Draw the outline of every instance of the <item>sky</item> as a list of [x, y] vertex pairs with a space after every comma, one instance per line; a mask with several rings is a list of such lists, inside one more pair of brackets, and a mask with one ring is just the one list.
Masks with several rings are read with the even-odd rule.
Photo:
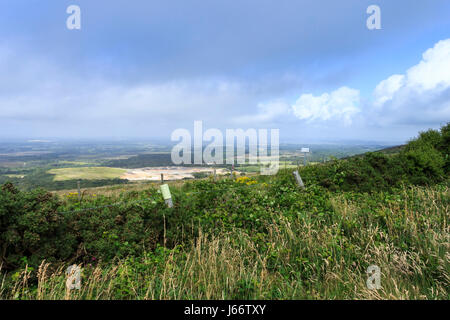
[[[351, 141], [380, 141], [394, 143], [404, 142], [430, 127], [436, 129], [450, 121], [450, 1], [446, 0], [317, 0], [313, 1], [297, 0], [141, 0], [126, 1], [80, 0], [0, 0], [0, 139], [17, 138], [113, 138], [117, 139], [144, 138], [170, 139], [171, 133], [178, 128], [193, 130], [194, 121], [201, 120], [204, 128], [233, 129], [280, 129], [280, 142], [301, 143]], [[381, 30], [368, 30], [366, 23], [368, 18], [367, 7], [376, 4], [381, 9]], [[66, 11], [70, 5], [78, 5], [81, 11], [81, 29], [68, 30], [66, 22], [70, 15]]]

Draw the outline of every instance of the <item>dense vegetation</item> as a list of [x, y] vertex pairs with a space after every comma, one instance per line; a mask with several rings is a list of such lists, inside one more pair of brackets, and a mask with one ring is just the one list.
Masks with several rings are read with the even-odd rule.
[[[84, 266], [82, 290], [70, 293], [72, 298], [95, 299], [213, 299], [374, 298], [409, 298], [448, 299], [449, 271], [449, 160], [450, 129], [448, 124], [440, 130], [424, 132], [395, 154], [369, 153], [362, 156], [301, 168], [300, 172], [307, 186], [306, 191], [297, 186], [291, 170], [282, 170], [275, 176], [186, 182], [182, 187], [172, 189], [175, 208], [167, 208], [158, 191], [152, 188], [138, 192], [124, 192], [118, 197], [97, 195], [79, 202], [76, 196], [57, 197], [41, 189], [23, 192], [11, 184], [3, 184], [0, 193], [0, 252], [2, 271], [7, 273], [0, 287], [0, 297], [19, 299], [55, 299], [71, 297], [65, 292], [64, 271], [68, 264], [79, 263]], [[381, 290], [371, 291], [365, 287], [366, 269], [371, 264], [377, 264], [383, 272]]]
[[448, 124], [439, 131], [431, 130], [420, 133], [419, 137], [412, 141], [392, 155], [381, 152], [371, 152], [342, 161], [333, 161], [324, 166], [306, 167], [302, 172], [308, 181], [312, 181], [330, 190], [370, 192], [377, 190], [388, 190], [405, 185], [432, 185], [439, 182], [445, 181], [448, 177], [450, 165], [449, 151], [450, 139], [450, 129]]

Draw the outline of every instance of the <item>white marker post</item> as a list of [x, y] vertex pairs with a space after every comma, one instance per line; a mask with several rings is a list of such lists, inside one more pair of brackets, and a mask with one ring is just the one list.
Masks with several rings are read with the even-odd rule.
[[305, 189], [305, 186], [300, 175], [298, 171], [297, 170], [293, 172], [293, 174], [296, 180], [298, 185], [303, 189]]
[[160, 188], [161, 191], [166, 204], [167, 204], [170, 209], [171, 207], [172, 209], [173, 205], [172, 199], [169, 187], [167, 184], [162, 184]]

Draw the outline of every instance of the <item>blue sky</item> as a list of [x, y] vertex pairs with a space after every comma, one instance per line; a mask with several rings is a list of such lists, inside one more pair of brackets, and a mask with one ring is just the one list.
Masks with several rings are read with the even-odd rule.
[[[172, 131], [178, 128], [192, 129], [194, 120], [203, 120], [206, 128], [279, 128], [281, 141], [302, 143], [323, 141], [360, 140], [401, 142], [413, 137], [420, 129], [437, 128], [450, 120], [450, 2], [445, 0], [390, 1], [341, 0], [291, 1], [243, 0], [238, 1], [210, 0], [123, 1], [81, 0], [38, 1], [34, 0], [0, 0], [0, 138], [79, 137], [86, 138], [169, 138]], [[66, 25], [66, 7], [74, 4], [81, 7], [81, 30], [67, 30]], [[373, 3], [381, 8], [382, 30], [367, 30], [367, 7]]]

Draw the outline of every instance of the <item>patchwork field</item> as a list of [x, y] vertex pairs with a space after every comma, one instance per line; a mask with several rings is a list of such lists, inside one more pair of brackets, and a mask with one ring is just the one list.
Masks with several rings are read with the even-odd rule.
[[[161, 178], [161, 174], [163, 174], [165, 180], [181, 180], [187, 178], [193, 178], [196, 173], [212, 174], [212, 168], [196, 167], [185, 167], [170, 166], [166, 167], [156, 167], [132, 169], [113, 168], [105, 167], [85, 167], [52, 169], [47, 173], [54, 175], [54, 181], [64, 181], [77, 179], [88, 180], [121, 179], [132, 181], [159, 181]], [[216, 173], [219, 175], [223, 175], [229, 173], [228, 170], [221, 168], [217, 168]]]
[[103, 167], [80, 167], [78, 168], [67, 168], [53, 169], [48, 171], [49, 174], [55, 174], [54, 181], [63, 181], [77, 179], [91, 180], [114, 179], [119, 178], [127, 171], [126, 169]]

